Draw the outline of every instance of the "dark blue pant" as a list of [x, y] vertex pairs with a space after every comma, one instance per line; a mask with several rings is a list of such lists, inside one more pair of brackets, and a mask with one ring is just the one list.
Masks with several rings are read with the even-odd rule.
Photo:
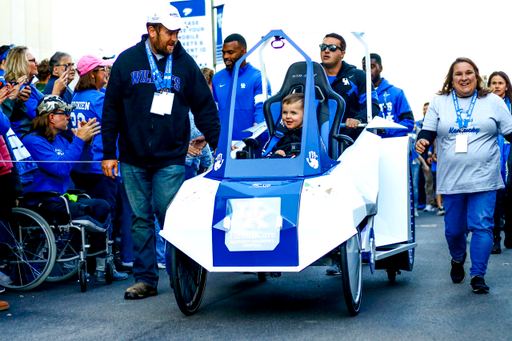
[[484, 277], [493, 244], [493, 230], [494, 222], [493, 217], [496, 198], [496, 191], [488, 191], [475, 193], [461, 194], [443, 195], [446, 213], [445, 216], [445, 234], [448, 244], [451, 256], [456, 261], [462, 261], [464, 253], [466, 252], [466, 234], [468, 230], [472, 233], [470, 249], [471, 262], [470, 275]]
[[133, 271], [136, 282], [143, 282], [151, 286], [156, 287], [159, 277], [157, 265], [157, 259], [154, 217], [155, 213], [160, 226], [164, 226], [165, 214], [169, 205], [183, 182], [185, 171], [184, 166], [173, 165], [158, 169], [136, 167], [125, 163], [121, 163], [121, 170], [123, 181], [132, 211], [132, 228], [134, 259]]

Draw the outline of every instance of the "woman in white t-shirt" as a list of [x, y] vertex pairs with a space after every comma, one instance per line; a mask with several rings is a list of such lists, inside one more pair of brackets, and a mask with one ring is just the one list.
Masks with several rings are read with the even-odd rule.
[[451, 264], [451, 278], [454, 283], [461, 283], [465, 280], [464, 264], [466, 257], [466, 236], [468, 229], [472, 234], [470, 252], [472, 265], [470, 269], [471, 284], [475, 293], [489, 293], [489, 288], [484, 280], [488, 261], [493, 245], [493, 216], [496, 199], [496, 191], [505, 187], [500, 172], [500, 153], [497, 141], [498, 135], [504, 135], [507, 140], [512, 140], [512, 117], [502, 99], [492, 93], [490, 89], [484, 87], [484, 83], [474, 62], [467, 58], [458, 58], [452, 63], [442, 88], [431, 102], [415, 146], [417, 152], [421, 154], [436, 138], [438, 166], [437, 185], [438, 193], [443, 195], [446, 209], [445, 222], [445, 234], [452, 259]]

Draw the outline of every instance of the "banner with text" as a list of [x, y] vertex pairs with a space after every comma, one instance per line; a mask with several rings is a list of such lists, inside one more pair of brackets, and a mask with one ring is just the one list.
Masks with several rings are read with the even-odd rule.
[[222, 35], [223, 13], [224, 5], [220, 5], [215, 7], [217, 11], [216, 18], [216, 64], [222, 64], [223, 62], [222, 53], [223, 39]]
[[[182, 45], [193, 58], [200, 67], [213, 67], [212, 60], [213, 53], [212, 40], [211, 13], [211, 8], [210, 1], [200, 0], [193, 0], [189, 1], [174, 1], [169, 3], [173, 6], [176, 7], [188, 28], [182, 29], [179, 34], [179, 39]], [[205, 9], [208, 3], [208, 11]]]

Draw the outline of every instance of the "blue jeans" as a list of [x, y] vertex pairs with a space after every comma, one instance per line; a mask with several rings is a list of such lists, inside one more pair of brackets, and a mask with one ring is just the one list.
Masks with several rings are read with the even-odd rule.
[[184, 166], [173, 165], [158, 169], [137, 167], [125, 163], [121, 163], [123, 181], [132, 211], [132, 227], [134, 262], [133, 271], [136, 282], [143, 282], [153, 287], [157, 287], [158, 277], [155, 224], [154, 213], [160, 226], [164, 226], [165, 212], [184, 180]]
[[462, 261], [466, 248], [466, 234], [468, 230], [472, 232], [472, 236], [470, 248], [470, 253], [472, 265], [470, 269], [470, 275], [484, 277], [491, 252], [493, 244], [493, 232], [494, 222], [493, 217], [496, 199], [496, 191], [489, 191], [464, 194], [443, 195], [446, 213], [445, 218], [445, 234], [451, 256], [456, 261]]

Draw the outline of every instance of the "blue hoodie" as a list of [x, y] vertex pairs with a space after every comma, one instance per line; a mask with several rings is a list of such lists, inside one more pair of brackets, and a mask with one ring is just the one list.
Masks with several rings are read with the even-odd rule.
[[379, 116], [393, 122], [398, 123], [408, 128], [407, 130], [403, 130], [387, 129], [383, 137], [395, 137], [404, 136], [413, 130], [415, 122], [413, 114], [410, 106], [402, 89], [400, 89], [392, 85], [384, 78], [382, 78], [381, 83], [376, 90], [378, 95], [380, 110]]
[[[263, 110], [263, 104], [264, 98], [262, 94], [262, 89], [261, 72], [249, 63], [244, 67], [239, 69], [237, 90], [232, 140], [241, 140], [246, 137], [249, 137], [253, 134], [248, 132], [242, 133], [242, 131], [253, 126], [255, 122], [258, 124], [265, 121]], [[229, 115], [229, 103], [227, 103], [231, 89], [231, 85], [234, 72], [223, 69], [214, 75], [212, 82], [213, 94], [214, 98], [218, 105], [220, 122], [223, 123], [226, 116]], [[271, 90], [270, 83], [268, 83], [268, 94], [271, 95]]]
[[[72, 102], [77, 108], [71, 113], [71, 119], [73, 128], [76, 128], [78, 121], [87, 121], [90, 119], [96, 118], [101, 127], [102, 123], [103, 105], [105, 96], [102, 92], [95, 90], [87, 90], [80, 92], [75, 92]], [[92, 146], [93, 156], [93, 161], [99, 161], [91, 165], [91, 173], [98, 174], [103, 174], [101, 167], [101, 162], [103, 158], [103, 146], [102, 135], [100, 133], [94, 137]]]
[[75, 137], [72, 143], [70, 143], [58, 133], [53, 142], [48, 141], [47, 139], [32, 132], [23, 139], [24, 144], [34, 160], [39, 161], [58, 161], [56, 162], [44, 162], [38, 163], [38, 167], [34, 174], [34, 182], [25, 188], [25, 192], [57, 191], [63, 194], [68, 190], [70, 179], [70, 172], [75, 166], [77, 161], [88, 161], [92, 159], [92, 154], [89, 145], [85, 143], [82, 139]]

